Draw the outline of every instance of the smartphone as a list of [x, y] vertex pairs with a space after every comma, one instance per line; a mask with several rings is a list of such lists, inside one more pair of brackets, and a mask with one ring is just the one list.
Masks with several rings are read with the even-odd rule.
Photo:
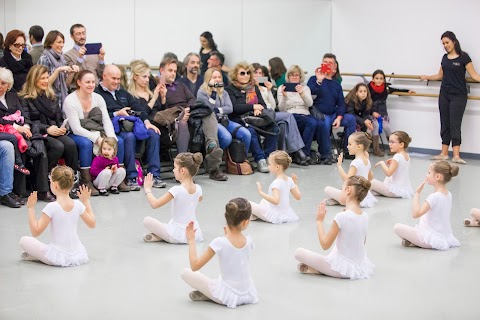
[[322, 63], [321, 67], [320, 68], [321, 73], [325, 73], [325, 74], [333, 72], [332, 71], [332, 69], [330, 64]]
[[89, 43], [85, 44], [86, 51], [86, 55], [90, 55], [99, 54], [102, 47], [102, 43]]
[[258, 77], [257, 79], [258, 83], [266, 83], [264, 82], [268, 81], [268, 77]]
[[285, 88], [285, 92], [296, 92], [296, 91], [295, 87], [300, 83], [285, 82], [284, 84]]
[[68, 122], [68, 119], [65, 119], [61, 125], [60, 129], [61, 128], [65, 128]]

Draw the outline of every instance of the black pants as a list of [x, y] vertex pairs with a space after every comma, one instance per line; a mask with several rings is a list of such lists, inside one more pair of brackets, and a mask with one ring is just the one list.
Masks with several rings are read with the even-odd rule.
[[451, 141], [452, 147], [461, 145], [461, 125], [467, 102], [467, 95], [463, 94], [454, 94], [448, 93], [441, 89], [439, 97], [439, 107], [441, 126], [441, 133], [442, 145], [450, 145]]
[[74, 141], [69, 137], [64, 135], [56, 137], [47, 136], [45, 141], [45, 145], [47, 149], [48, 163], [48, 171], [51, 171], [57, 164], [59, 159], [63, 156], [66, 165], [73, 169], [74, 172], [78, 171], [78, 153], [76, 145]]
[[[46, 155], [41, 154], [33, 158], [28, 157], [25, 153], [22, 155], [23, 163], [27, 163], [32, 159], [34, 163], [30, 169], [31, 174], [29, 178], [32, 184], [32, 189], [39, 192], [45, 192], [50, 190], [48, 179], [48, 159]], [[18, 171], [14, 170], [14, 180], [13, 189], [14, 193], [23, 197], [28, 196], [26, 192], [26, 176]]]

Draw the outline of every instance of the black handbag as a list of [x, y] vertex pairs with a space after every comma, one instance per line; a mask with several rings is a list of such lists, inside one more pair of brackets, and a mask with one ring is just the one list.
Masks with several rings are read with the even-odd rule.
[[313, 116], [314, 117], [321, 120], [325, 120], [325, 115], [321, 112], [315, 107], [311, 107], [309, 110], [310, 112]]
[[270, 135], [277, 135], [281, 131], [275, 121], [275, 111], [272, 109], [265, 108], [260, 115], [254, 116], [252, 111], [241, 116], [241, 119], [245, 126], [246, 127], [251, 127], [260, 133]]

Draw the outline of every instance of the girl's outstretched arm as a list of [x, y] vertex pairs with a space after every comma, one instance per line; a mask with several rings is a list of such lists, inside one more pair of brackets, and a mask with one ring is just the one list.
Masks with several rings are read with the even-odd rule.
[[273, 195], [270, 195], [264, 192], [263, 192], [261, 183], [259, 182], [257, 182], [257, 186], [259, 194], [266, 200], [271, 203], [275, 205], [278, 205], [280, 201], [280, 193], [278, 189], [277, 188], [273, 188], [272, 191]]
[[96, 225], [96, 220], [90, 202], [91, 190], [86, 187], [87, 186], [81, 184], [80, 189], [77, 193], [78, 196], [81, 202], [86, 208], [85, 212], [80, 216], [86, 225], [90, 228], [94, 228]]
[[374, 167], [381, 166], [382, 169], [386, 175], [387, 176], [389, 177], [393, 175], [393, 173], [397, 170], [398, 166], [398, 162], [396, 160], [392, 159], [389, 162], [389, 166], [387, 166], [386, 162], [382, 160], [382, 161], [377, 162]]
[[192, 271], [196, 271], [202, 268], [215, 254], [212, 248], [209, 246], [205, 253], [199, 258], [197, 256], [195, 238], [194, 222], [190, 221], [186, 228], [186, 236], [189, 248], [189, 256], [190, 266]]
[[159, 198], [158, 199], [154, 197], [152, 193], [153, 181], [153, 176], [150, 172], [146, 177], [144, 181], [144, 188], [145, 194], [150, 205], [153, 209], [155, 209], [161, 207], [166, 204], [173, 199], [173, 195], [169, 192], [168, 192]]
[[323, 201], [318, 207], [316, 219], [317, 223], [317, 228], [318, 236], [321, 247], [325, 250], [329, 249], [335, 240], [338, 234], [339, 230], [337, 223], [334, 220], [328, 234], [325, 234], [323, 226], [323, 222], [325, 218], [326, 214], [326, 209], [325, 204]]
[[291, 188], [291, 193], [296, 200], [300, 200], [301, 198], [301, 193], [298, 186], [298, 177], [294, 174], [292, 174], [291, 177], [295, 185], [295, 186], [292, 190]]
[[412, 217], [414, 218], [418, 218], [420, 217], [430, 210], [430, 206], [428, 202], [426, 200], [420, 207], [420, 194], [426, 182], [426, 180], [424, 180], [417, 189], [415, 193], [413, 198], [412, 213]]
[[29, 224], [31, 232], [34, 237], [41, 235], [51, 221], [50, 217], [44, 213], [42, 214], [41, 219], [37, 221], [35, 214], [35, 205], [37, 202], [37, 191], [33, 191], [28, 198], [27, 204], [29, 220]]

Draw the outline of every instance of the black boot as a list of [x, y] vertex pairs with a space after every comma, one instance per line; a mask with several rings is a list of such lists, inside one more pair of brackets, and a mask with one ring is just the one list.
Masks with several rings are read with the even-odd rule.
[[293, 157], [292, 161], [297, 164], [303, 166], [308, 166], [307, 157], [301, 148], [299, 150], [293, 153]]

